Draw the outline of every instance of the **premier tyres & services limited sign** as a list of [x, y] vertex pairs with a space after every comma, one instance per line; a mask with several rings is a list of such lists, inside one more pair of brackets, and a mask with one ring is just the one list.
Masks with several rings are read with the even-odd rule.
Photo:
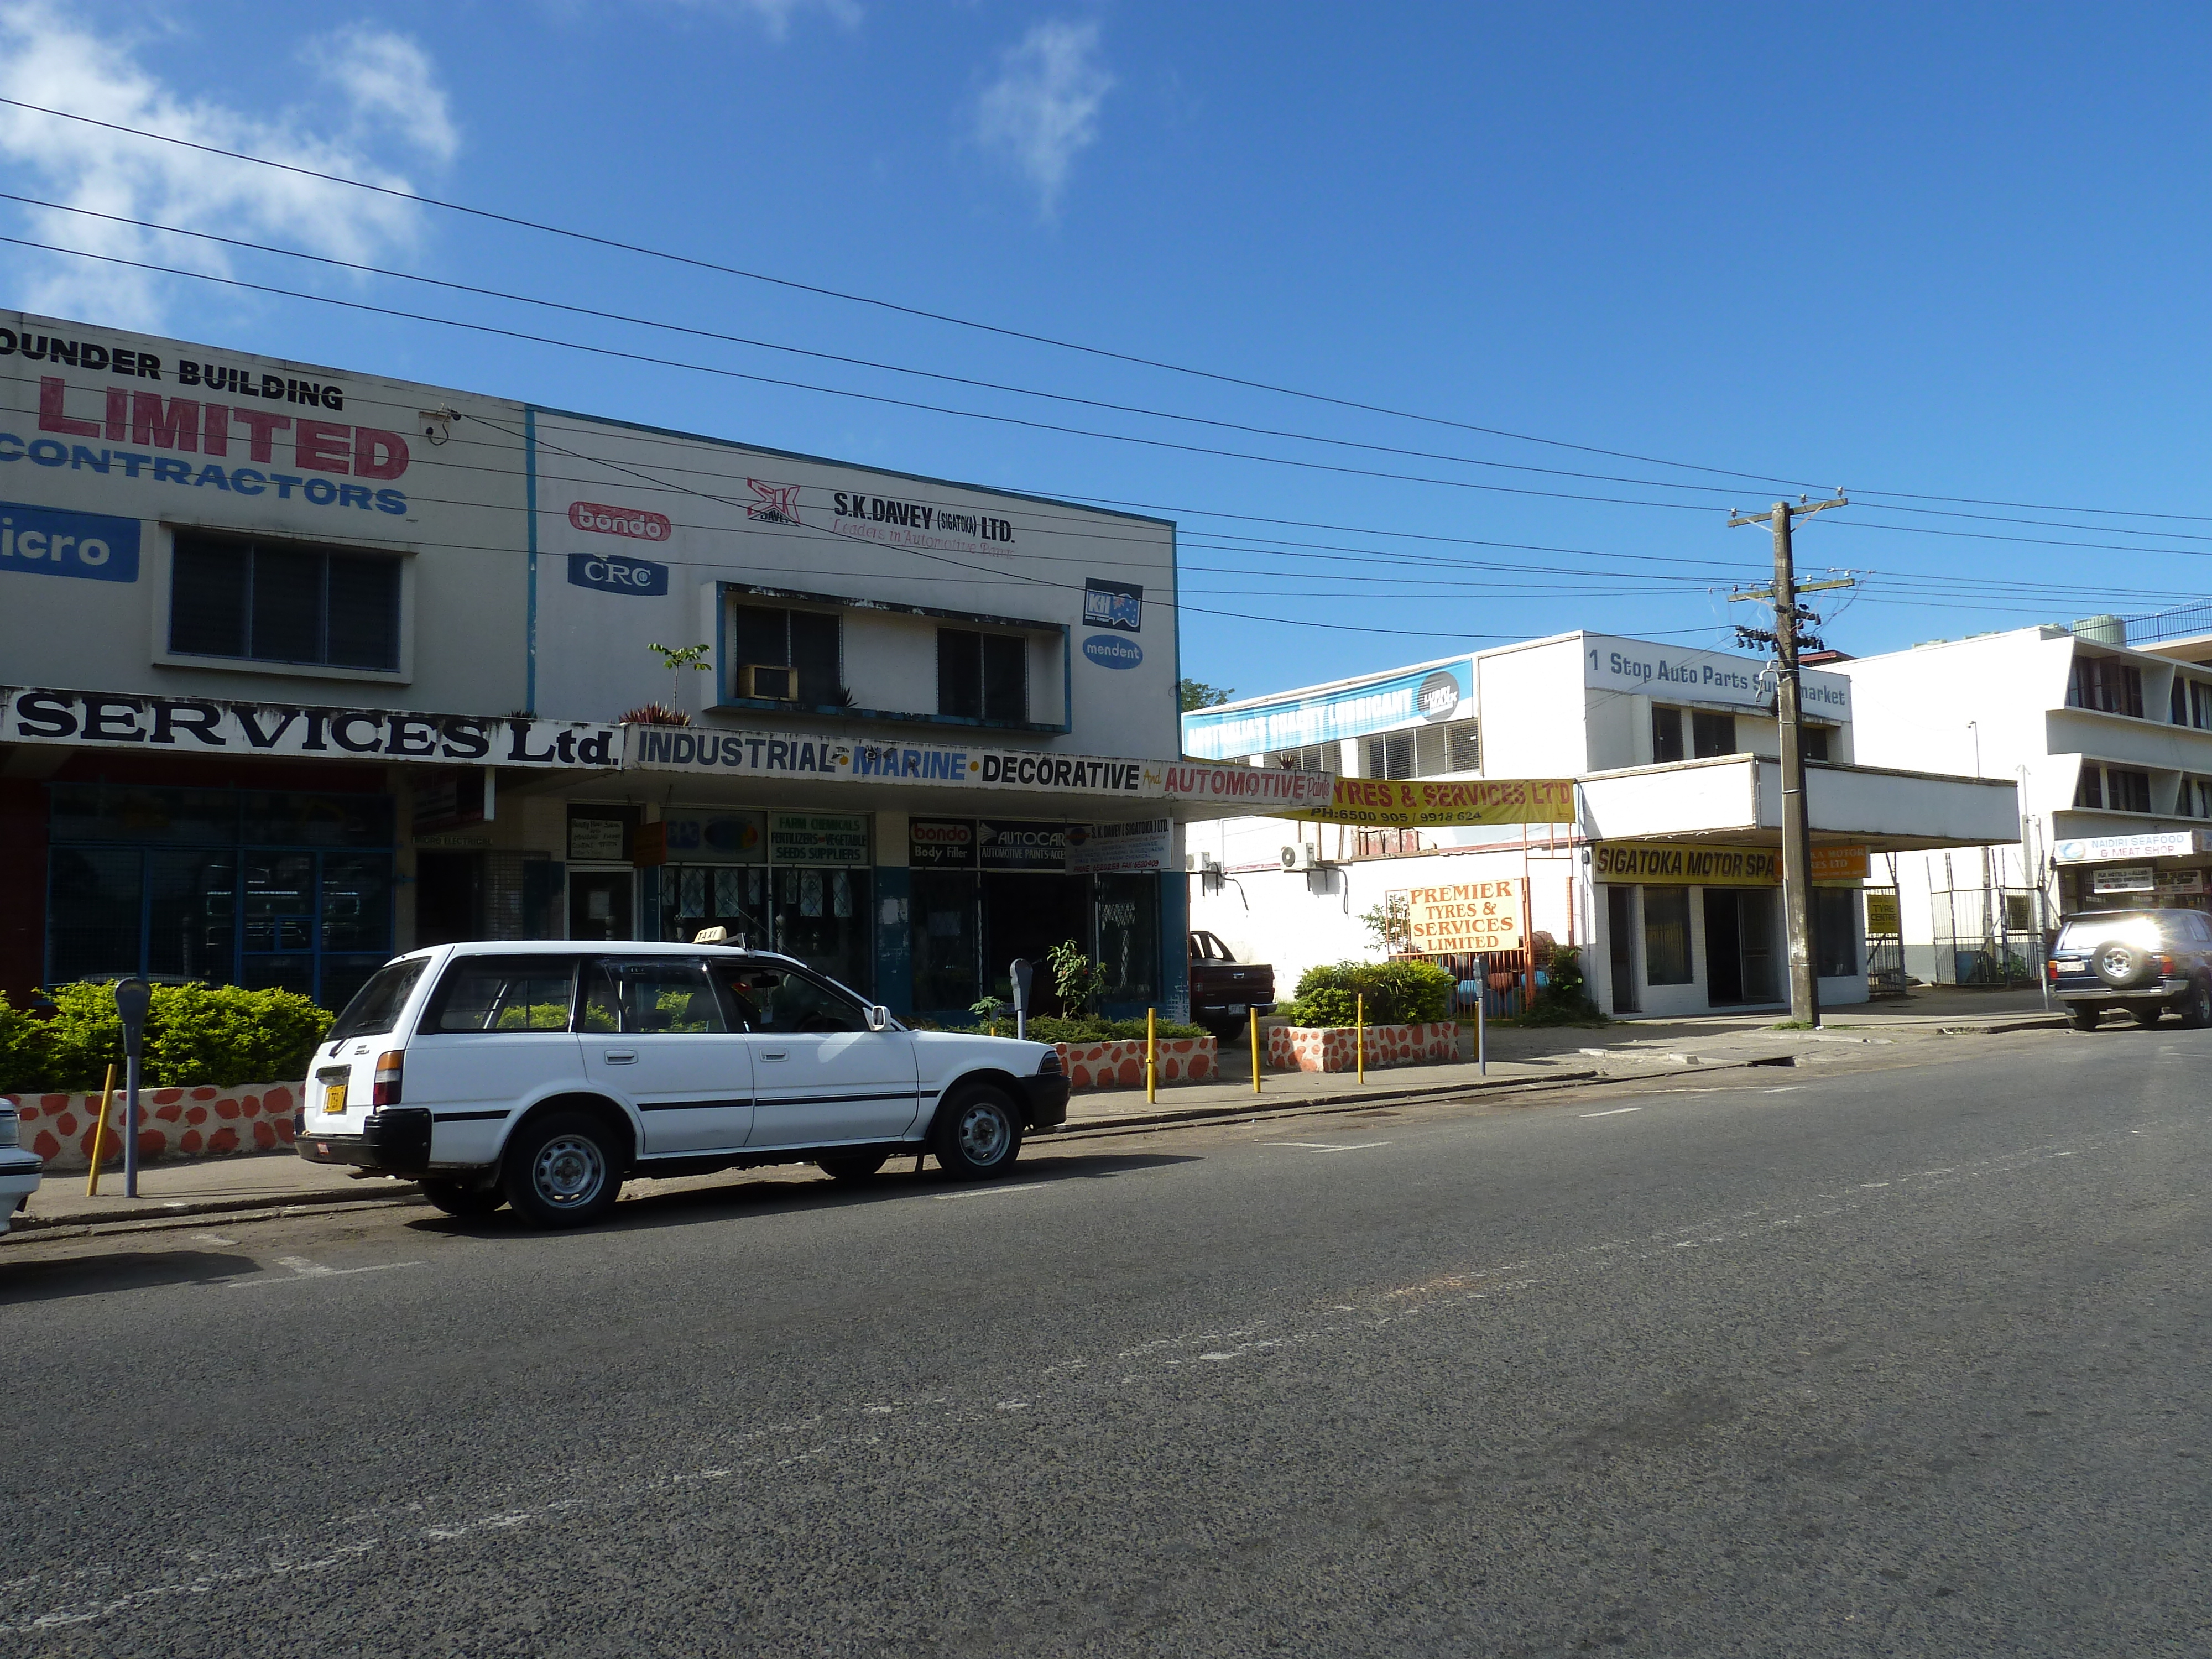
[[1511, 879], [1472, 882], [1413, 889], [1407, 895], [1407, 928], [1409, 951], [1424, 955], [1517, 949], [1521, 944], [1520, 883]]

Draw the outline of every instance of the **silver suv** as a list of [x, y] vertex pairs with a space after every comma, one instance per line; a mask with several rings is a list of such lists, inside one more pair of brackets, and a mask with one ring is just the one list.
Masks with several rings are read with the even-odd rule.
[[2158, 909], [2081, 914], [2065, 921], [2046, 966], [2050, 984], [2078, 1029], [2093, 1030], [2108, 1008], [2124, 1008], [2139, 1025], [2154, 1025], [2169, 1009], [2191, 1028], [2212, 1024], [2212, 920], [2193, 909]]

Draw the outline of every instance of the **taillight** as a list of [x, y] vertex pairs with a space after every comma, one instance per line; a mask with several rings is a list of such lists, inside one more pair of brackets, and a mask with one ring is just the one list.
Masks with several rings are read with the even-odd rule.
[[2158, 959], [2160, 974], [2164, 976], [2172, 977], [2176, 975], [2177, 970], [2173, 959], [2170, 955], [2160, 955]]
[[2051, 959], [2047, 962], [2047, 979], [2055, 982], [2060, 976], [2060, 963], [2055, 959]]
[[401, 1104], [404, 1051], [386, 1051], [379, 1056], [375, 1068], [372, 1105], [378, 1109]]

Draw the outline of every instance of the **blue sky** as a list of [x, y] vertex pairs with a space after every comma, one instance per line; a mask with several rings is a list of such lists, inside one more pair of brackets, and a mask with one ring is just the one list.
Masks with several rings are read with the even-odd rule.
[[[1801, 532], [1800, 565], [1869, 573], [1823, 632], [1850, 652], [2110, 610], [2137, 615], [2212, 589], [2212, 500], [2203, 487], [2212, 21], [2202, 9], [1331, 6], [850, 0], [518, 0], [301, 9], [198, 0], [191, 7], [0, 3], [0, 93], [913, 307], [1434, 419], [1416, 421], [1128, 364], [556, 240], [0, 107], [0, 153], [13, 193], [809, 349], [1161, 412], [1113, 412], [457, 296], [0, 201], [0, 233], [274, 284], [274, 296], [0, 245], [15, 304], [945, 477], [1168, 511], [1183, 526], [1185, 672], [1249, 694], [1574, 627], [1721, 644], [1729, 586], [1767, 568], [1762, 532], [1725, 528], [1726, 509], [1840, 483], [1856, 501]], [[858, 392], [1152, 440], [1122, 442], [601, 357], [317, 304], [307, 294], [381, 304]]]

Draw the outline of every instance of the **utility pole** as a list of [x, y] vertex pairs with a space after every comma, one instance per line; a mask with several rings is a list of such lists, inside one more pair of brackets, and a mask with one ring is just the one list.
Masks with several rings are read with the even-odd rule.
[[1773, 643], [1778, 664], [1778, 705], [1782, 775], [1784, 892], [1790, 982], [1791, 1021], [1817, 1026], [1820, 1018], [1812, 921], [1809, 828], [1805, 791], [1802, 698], [1798, 660], [1800, 643], [1819, 647], [1819, 641], [1800, 635], [1802, 623], [1818, 619], [1797, 603], [1800, 592], [1853, 586], [1848, 579], [1797, 586], [1793, 565], [1792, 530], [1796, 520], [1848, 502], [1840, 489], [1834, 499], [1813, 503], [1778, 501], [1767, 514], [1731, 515], [1730, 527], [1753, 523], [1771, 524], [1773, 537], [1775, 575], [1771, 589], [1730, 595], [1732, 599], [1771, 600], [1776, 622], [1772, 633], [1739, 628], [1740, 639]]

